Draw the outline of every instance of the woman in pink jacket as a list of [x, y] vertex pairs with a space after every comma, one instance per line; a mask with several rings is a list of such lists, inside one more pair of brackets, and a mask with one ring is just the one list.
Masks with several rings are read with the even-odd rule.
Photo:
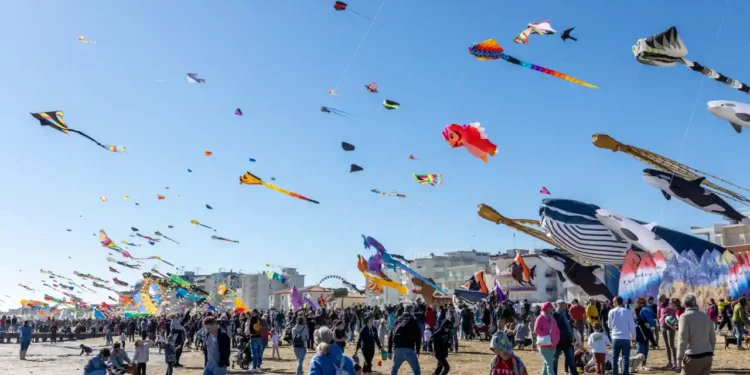
[[537, 339], [537, 343], [544, 364], [542, 375], [555, 375], [556, 371], [554, 367], [554, 356], [560, 336], [558, 327], [556, 322], [552, 315], [553, 313], [553, 305], [549, 302], [545, 302], [542, 306], [542, 312], [537, 318], [534, 325], [534, 329]]

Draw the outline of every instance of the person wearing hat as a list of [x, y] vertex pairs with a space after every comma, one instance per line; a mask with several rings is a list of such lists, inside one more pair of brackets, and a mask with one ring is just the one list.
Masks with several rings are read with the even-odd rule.
[[[491, 362], [490, 369], [490, 375], [503, 375], [507, 374], [520, 375], [528, 375], [527, 371], [524, 364], [520, 358], [513, 353], [513, 345], [506, 335], [503, 331], [498, 331], [493, 335], [489, 349], [495, 354]], [[547, 366], [544, 367], [543, 374], [547, 371]], [[554, 374], [546, 374], [550, 375]]]
[[549, 302], [545, 302], [541, 308], [541, 313], [536, 319], [534, 326], [534, 332], [536, 336], [536, 342], [543, 361], [543, 368], [542, 375], [555, 375], [556, 371], [554, 364], [554, 359], [556, 348], [560, 338], [560, 334], [557, 323], [553, 316], [553, 305]]

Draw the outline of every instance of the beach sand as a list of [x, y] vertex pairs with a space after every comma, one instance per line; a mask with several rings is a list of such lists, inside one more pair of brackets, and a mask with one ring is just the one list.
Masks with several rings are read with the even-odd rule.
[[[47, 344], [32, 344], [27, 357], [28, 361], [19, 361], [18, 356], [18, 345], [8, 344], [0, 344], [0, 375], [80, 375], [87, 361], [86, 355], [78, 357], [79, 351], [78, 346], [81, 342], [66, 342], [55, 345]], [[450, 375], [472, 375], [487, 374], [493, 355], [487, 350], [489, 342], [462, 342], [459, 355], [451, 354], [448, 359], [451, 365]], [[719, 338], [714, 358], [712, 374], [750, 374], [750, 351], [738, 351], [733, 347], [724, 350], [723, 338]], [[270, 360], [270, 348], [265, 352], [263, 368], [267, 370], [264, 374], [277, 374], [294, 375], [297, 366], [290, 346], [284, 346], [280, 349], [283, 360]], [[201, 375], [203, 367], [203, 355], [199, 352], [185, 352], [183, 356], [183, 368], [175, 369], [174, 375]], [[538, 353], [526, 349], [515, 352], [524, 362], [530, 375], [541, 374], [541, 360]], [[666, 364], [666, 353], [664, 349], [650, 351], [649, 364], [653, 370], [641, 374], [675, 374], [675, 372], [658, 369]], [[159, 354], [157, 349], [152, 349], [146, 374], [160, 375], [165, 373], [164, 356]], [[428, 355], [421, 355], [420, 360], [422, 374], [431, 374], [435, 368], [436, 361]], [[374, 374], [390, 374], [390, 361], [384, 361], [381, 367], [374, 366]], [[82, 342], [98, 350], [103, 344], [103, 339], [93, 339]], [[399, 371], [399, 375], [413, 374], [406, 362]], [[314, 353], [308, 352], [305, 361], [305, 374], [307, 374], [309, 361]], [[229, 372], [231, 374], [243, 374], [247, 372], [238, 368]], [[133, 351], [132, 344], [128, 343], [126, 348], [131, 358]], [[353, 345], [347, 347], [346, 353], [351, 355], [354, 349]], [[559, 373], [563, 374], [562, 362], [559, 367]]]

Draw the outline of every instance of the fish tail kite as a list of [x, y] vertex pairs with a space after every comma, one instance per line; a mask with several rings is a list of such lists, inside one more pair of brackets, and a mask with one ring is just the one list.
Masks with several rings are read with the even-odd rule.
[[640, 38], [632, 48], [632, 51], [638, 62], [646, 65], [671, 67], [678, 63], [683, 64], [692, 70], [750, 95], [750, 87], [746, 84], [723, 75], [708, 67], [704, 66], [697, 62], [691, 61], [685, 58], [688, 52], [679, 35], [676, 27], [670, 27], [669, 29], [661, 33], [645, 38]]
[[469, 52], [479, 60], [495, 60], [502, 59], [508, 62], [519, 66], [537, 71], [574, 83], [590, 88], [598, 89], [598, 86], [582, 81], [560, 72], [523, 61], [504, 53], [502, 47], [493, 39], [489, 39], [482, 42], [476, 43], [469, 48]]
[[318, 204], [320, 203], [315, 200], [305, 197], [293, 192], [286, 190], [274, 185], [267, 183], [263, 181], [258, 177], [254, 175], [247, 171], [245, 174], [239, 177], [240, 184], [255, 185], [261, 185], [278, 192], [284, 194], [288, 195], [295, 198]]
[[86, 134], [77, 130], [69, 128], [63, 119], [64, 115], [63, 111], [51, 111], [49, 112], [41, 112], [31, 113], [31, 115], [39, 121], [41, 126], [48, 126], [64, 133], [74, 132], [88, 139], [104, 149], [114, 152], [120, 153], [125, 152], [125, 146], [110, 146], [102, 144]]
[[197, 225], [210, 229], [215, 229], [211, 227], [203, 224], [194, 219], [193, 218], [190, 222], [195, 225]]

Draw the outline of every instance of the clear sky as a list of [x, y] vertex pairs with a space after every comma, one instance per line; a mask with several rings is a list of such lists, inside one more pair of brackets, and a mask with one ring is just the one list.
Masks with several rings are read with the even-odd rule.
[[[736, 79], [750, 81], [750, 45], [744, 25], [750, 4], [736, 0], [726, 1], [729, 11], [711, 10], [698, 1], [567, 1], [517, 2], [501, 1], [387, 1], [346, 74], [341, 77], [370, 23], [350, 11], [373, 17], [382, 0], [350, 0], [349, 11], [335, 12], [332, 1], [67, 1], [11, 1], [0, 17], [2, 89], [0, 134], [0, 297], [8, 308], [21, 299], [59, 294], [41, 286], [40, 267], [72, 277], [75, 270], [109, 279], [107, 252], [92, 235], [104, 227], [115, 241], [129, 240], [131, 225], [148, 234], [158, 230], [180, 242], [129, 248], [134, 256], [158, 255], [187, 269], [262, 271], [267, 263], [298, 267], [310, 284], [331, 273], [363, 284], [355, 266], [357, 254], [367, 255], [359, 234], [372, 235], [394, 253], [413, 255], [471, 248], [493, 252], [514, 247], [512, 231], [479, 218], [476, 204], [487, 203], [510, 218], [537, 218], [543, 185], [555, 196], [587, 201], [632, 217], [685, 231], [692, 225], [708, 225], [721, 220], [673, 200], [669, 202], [640, 178], [644, 165], [623, 154], [601, 150], [591, 145], [591, 133], [608, 133], [623, 142], [649, 149], [746, 186], [750, 184], [743, 155], [750, 140], [707, 112], [707, 100], [748, 101], [745, 94], [707, 79], [683, 67], [659, 68], [638, 64], [629, 50], [637, 39], [677, 26], [692, 58]], [[480, 121], [499, 151], [486, 165], [463, 149], [451, 149], [440, 134], [445, 124]], [[500, 61], [477, 61], [467, 53], [467, 46], [494, 37], [509, 54], [601, 86], [596, 91]], [[40, 127], [28, 112], [63, 110], [67, 124], [107, 144], [128, 146], [125, 154], [108, 153], [80, 136]], [[558, 36], [531, 36], [529, 45], [514, 44], [511, 39], [530, 22], [548, 20], [559, 31], [572, 27], [579, 42], [563, 42]], [[316, 206], [257, 186], [239, 186], [237, 177], [247, 171], [322, 203]], [[418, 186], [410, 174], [443, 172], [443, 186]], [[241, 241], [239, 245], [211, 240], [212, 231], [189, 224], [192, 218], [218, 229], [217, 234]], [[352, 121], [318, 111], [324, 104], [357, 115]], [[408, 193], [414, 200], [399, 200], [370, 193], [370, 189]], [[401, 109], [387, 112], [381, 104], [385, 98], [401, 102]], [[186, 72], [198, 72], [207, 84], [188, 84]], [[544, 246], [519, 234], [516, 247]], [[122, 269], [121, 279], [134, 283], [141, 273]], [[369, 94], [362, 85], [374, 80], [380, 85], [380, 94]], [[356, 144], [356, 152], [342, 152], [340, 141]], [[325, 94], [341, 79], [338, 98]], [[349, 174], [351, 162], [364, 167], [364, 172]], [[99, 42], [94, 45], [76, 41], [78, 34]], [[100, 293], [83, 295], [95, 302], [106, 298]], [[36, 294], [22, 290], [18, 282], [37, 288]], [[233, 115], [238, 106], [245, 116]]]

